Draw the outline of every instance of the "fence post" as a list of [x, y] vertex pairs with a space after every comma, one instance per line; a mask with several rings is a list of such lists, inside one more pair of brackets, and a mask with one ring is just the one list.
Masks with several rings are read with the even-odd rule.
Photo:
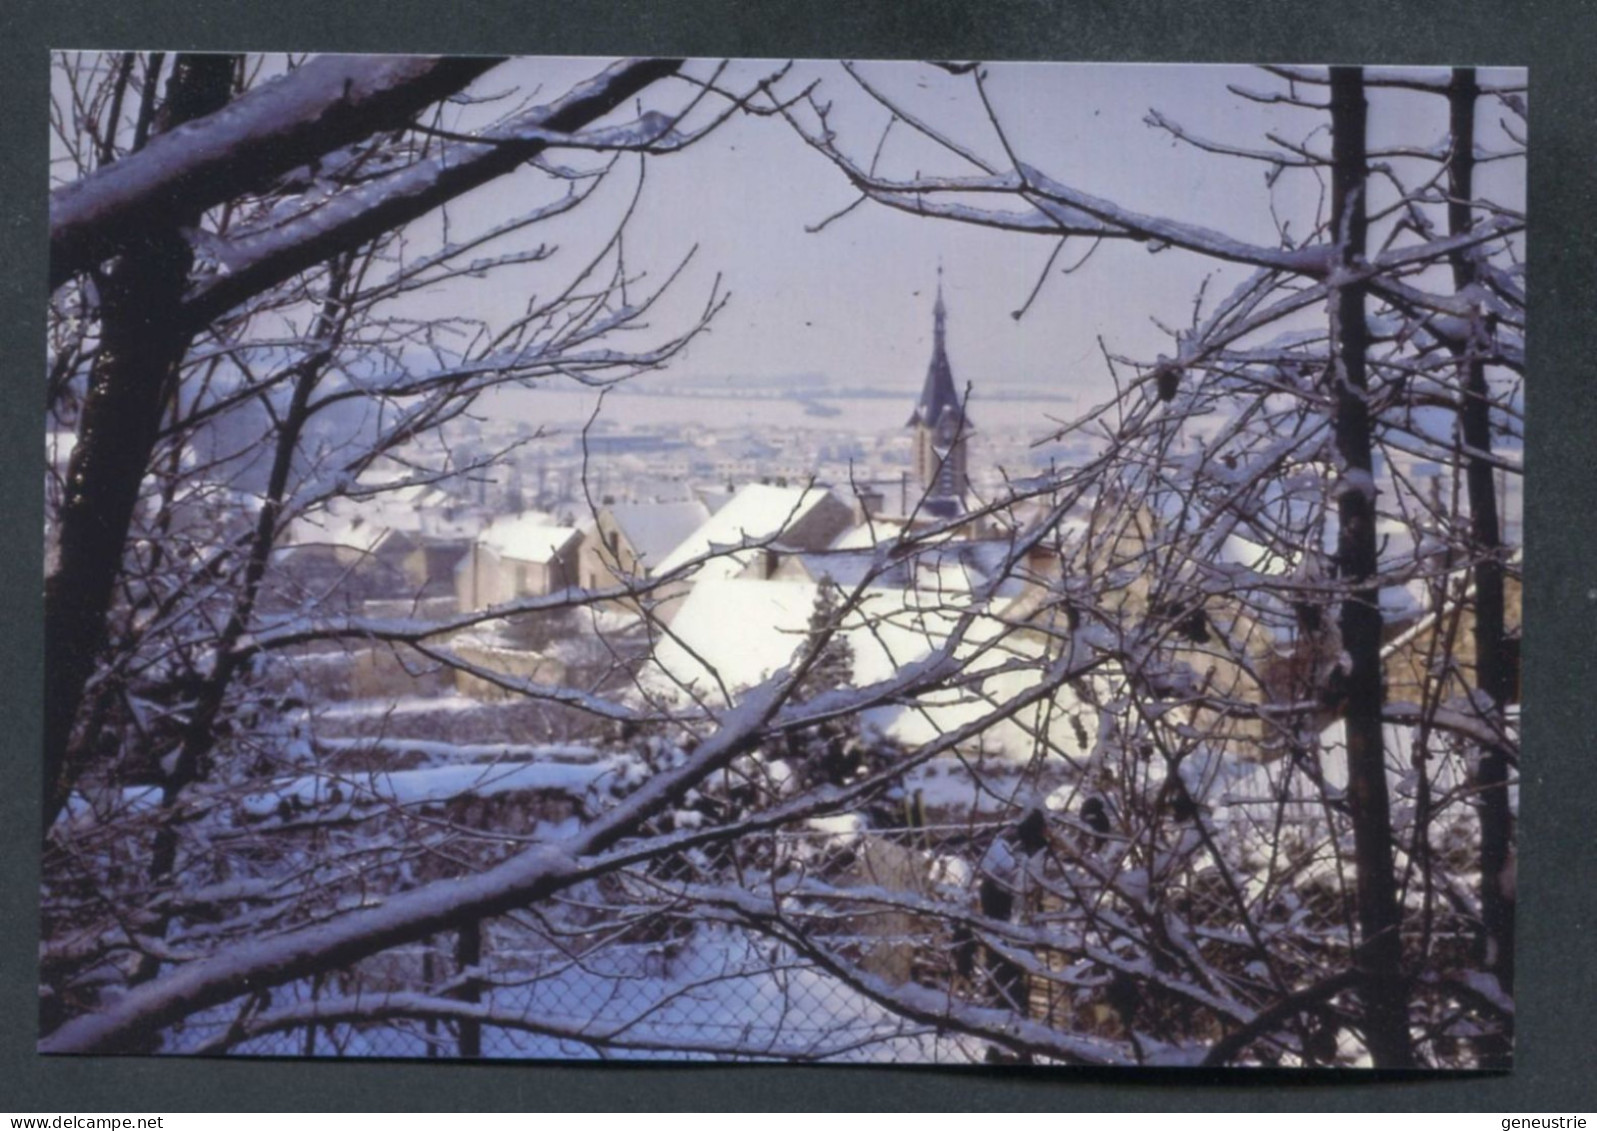
[[[422, 953], [422, 972], [423, 984], [430, 987], [434, 985], [437, 978], [434, 947], [438, 945], [439, 940], [435, 937], [429, 937], [425, 941]], [[438, 1025], [434, 1018], [428, 1016], [422, 1024], [427, 1038], [425, 1053], [427, 1059], [436, 1059], [439, 1054], [438, 1044], [435, 1039]]]
[[[308, 1058], [316, 1055], [316, 1037], [317, 1023], [314, 1019], [306, 1026], [303, 1050], [303, 1056]], [[324, 977], [323, 973], [317, 973], [312, 980], [310, 995], [313, 1004], [318, 1000]]]
[[[482, 925], [480, 920], [473, 920], [462, 925], [458, 932], [455, 958], [458, 971], [463, 971], [478, 966], [482, 959]], [[479, 1058], [482, 1054], [480, 1020], [461, 1018], [458, 1028], [458, 1055], [462, 1058]], [[476, 1003], [481, 1001], [481, 988], [478, 979], [467, 977], [456, 994], [462, 1002]]]

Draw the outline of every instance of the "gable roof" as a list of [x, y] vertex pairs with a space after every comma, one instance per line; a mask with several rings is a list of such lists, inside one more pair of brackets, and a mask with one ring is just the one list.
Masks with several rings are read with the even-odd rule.
[[[670, 634], [661, 638], [641, 678], [650, 691], [673, 699], [685, 696], [687, 687], [718, 697], [718, 680], [732, 693], [754, 685], [791, 663], [806, 642], [819, 587], [812, 581], [718, 578], [696, 584], [672, 622]], [[912, 702], [890, 703], [865, 710], [861, 721], [877, 733], [915, 747], [992, 714], [999, 705], [1036, 685], [1045, 656], [1047, 639], [1013, 629], [999, 617], [979, 616], [960, 647], [967, 675], [988, 673], [963, 687], [922, 692]], [[858, 607], [844, 618], [840, 634], [849, 646], [851, 683], [862, 686], [891, 678], [945, 644], [959, 619], [959, 603], [945, 595], [908, 588], [867, 588]], [[1024, 762], [1036, 755], [1039, 729], [1048, 731], [1048, 748], [1085, 756], [1092, 743], [1082, 744], [1066, 715], [1077, 705], [1074, 693], [1062, 687], [1047, 701], [1033, 704], [1008, 717], [996, 717], [974, 742], [1008, 759]]]
[[[779, 487], [761, 484], [748, 484], [652, 568], [656, 575], [667, 573], [702, 555], [751, 542], [775, 540], [798, 524], [831, 494], [826, 488]], [[704, 563], [694, 575], [700, 580], [734, 576], [748, 563], [750, 551], [723, 555]]]
[[525, 512], [518, 515], [498, 519], [485, 528], [480, 536], [480, 543], [501, 557], [532, 563], [547, 563], [580, 534], [575, 527], [554, 525], [548, 515], [538, 512]]
[[[821, 551], [801, 550], [791, 555], [807, 577], [818, 582], [825, 577], [843, 588], [853, 588], [874, 571], [870, 584], [876, 588], [930, 587], [939, 592], [970, 593], [998, 576], [1012, 548], [1012, 543], [1002, 539], [950, 539], [942, 542], [918, 545], [881, 564], [875, 547], [833, 548]], [[1025, 590], [1025, 579], [1018, 567], [1000, 580], [991, 596], [999, 600], [1017, 597]]]
[[652, 504], [615, 504], [608, 508], [611, 517], [641, 560], [649, 565], [662, 561], [711, 517], [711, 510], [700, 500]]

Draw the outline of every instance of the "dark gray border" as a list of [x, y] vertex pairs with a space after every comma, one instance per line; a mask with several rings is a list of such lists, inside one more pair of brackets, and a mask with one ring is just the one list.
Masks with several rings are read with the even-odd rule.
[[[1000, 1110], [1081, 1108], [1558, 1111], [1596, 1108], [1597, 884], [1597, 760], [1586, 747], [1597, 652], [1597, 568], [1593, 568], [1597, 394], [1593, 389], [1597, 160], [1596, 7], [1576, 0], [1329, 1], [1095, 0], [1091, 3], [961, 0], [894, 4], [852, 0], [663, 0], [617, 3], [271, 0], [249, 5], [183, 0], [11, 0], [0, 14], [0, 40], [10, 47], [0, 77], [5, 162], [0, 163], [0, 219], [3, 223], [0, 433], [0, 529], [8, 534], [0, 561], [0, 720], [4, 720], [0, 872], [0, 1107], [42, 1113], [104, 1111], [818, 1108]], [[910, 1070], [443, 1065], [38, 1058], [33, 1049], [40, 667], [41, 403], [38, 369], [43, 331], [47, 47], [726, 55], [1517, 64], [1531, 66], [1534, 101], [1531, 354], [1537, 375], [1529, 406], [1527, 742], [1521, 837], [1520, 1046], [1517, 1070], [1509, 1076], [1384, 1081], [1188, 1075], [1016, 1074]]]

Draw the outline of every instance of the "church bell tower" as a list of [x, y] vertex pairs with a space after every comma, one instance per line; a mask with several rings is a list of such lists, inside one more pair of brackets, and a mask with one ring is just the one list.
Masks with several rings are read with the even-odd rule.
[[968, 490], [967, 449], [971, 427], [955, 387], [946, 347], [947, 312], [942, 289], [942, 270], [939, 266], [937, 295], [934, 311], [934, 347], [924, 386], [908, 425], [915, 430], [914, 455], [916, 473], [924, 498], [921, 509], [932, 518], [950, 518], [965, 512]]

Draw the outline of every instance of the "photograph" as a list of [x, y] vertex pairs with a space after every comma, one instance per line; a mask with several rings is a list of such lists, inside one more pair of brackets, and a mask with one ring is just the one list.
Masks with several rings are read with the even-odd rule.
[[61, 51], [50, 54], [41, 818], [37, 1052], [185, 1057], [803, 1063], [1116, 1069], [1503, 1071], [1513, 1066], [1522, 621], [1528, 90], [1524, 67]]

